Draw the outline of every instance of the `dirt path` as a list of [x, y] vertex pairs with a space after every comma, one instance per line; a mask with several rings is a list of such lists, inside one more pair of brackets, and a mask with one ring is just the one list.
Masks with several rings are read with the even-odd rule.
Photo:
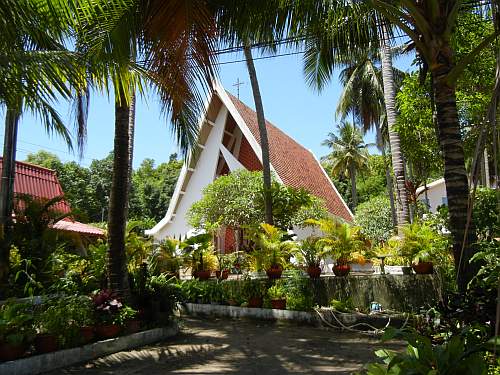
[[375, 360], [373, 351], [384, 346], [378, 340], [362, 335], [332, 331], [305, 326], [285, 325], [263, 322], [219, 319], [203, 320], [187, 319], [182, 322], [182, 332], [176, 337], [168, 341], [136, 350], [117, 353], [83, 365], [55, 371], [48, 374], [90, 374], [94, 375], [117, 374], [123, 375], [140, 374], [152, 375], [175, 374], [219, 374], [223, 373], [244, 374], [324, 373], [347, 374], [360, 370], [364, 363]]

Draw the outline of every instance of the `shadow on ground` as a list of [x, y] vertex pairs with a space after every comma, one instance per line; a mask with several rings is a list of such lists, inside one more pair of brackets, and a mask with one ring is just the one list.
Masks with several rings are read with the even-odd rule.
[[397, 349], [402, 347], [398, 343], [383, 344], [376, 338], [349, 332], [341, 332], [305, 326], [267, 322], [207, 318], [206, 320], [188, 319], [183, 321], [181, 334], [171, 340], [136, 350], [117, 353], [82, 365], [55, 371], [48, 374], [90, 374], [94, 375], [117, 374], [123, 375], [140, 374], [154, 375], [167, 374], [218, 374], [223, 373], [246, 374], [320, 373], [347, 374], [361, 370], [364, 364], [375, 360], [373, 351], [382, 347]]

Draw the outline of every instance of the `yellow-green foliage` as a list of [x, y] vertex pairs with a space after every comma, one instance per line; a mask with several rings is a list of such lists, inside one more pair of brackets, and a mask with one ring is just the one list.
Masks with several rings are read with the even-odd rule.
[[327, 253], [337, 260], [348, 261], [352, 258], [352, 254], [366, 250], [367, 246], [361, 232], [361, 228], [357, 226], [352, 226], [334, 219], [327, 219], [323, 220], [309, 220], [308, 224], [317, 226], [323, 233], [324, 237], [320, 240], [324, 247]]

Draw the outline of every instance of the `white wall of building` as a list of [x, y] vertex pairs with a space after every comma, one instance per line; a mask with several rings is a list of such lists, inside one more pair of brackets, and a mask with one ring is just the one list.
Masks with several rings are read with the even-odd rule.
[[[445, 184], [444, 179], [439, 179], [427, 185], [427, 192], [428, 206], [431, 212], [433, 213], [437, 212], [437, 207], [443, 205], [447, 205], [447, 197]], [[425, 187], [421, 187], [416, 191], [421, 194], [417, 197], [419, 201], [425, 202], [426, 196], [423, 191]]]
[[[199, 158], [196, 166], [184, 193], [179, 196], [180, 202], [177, 208], [175, 216], [171, 217], [169, 222], [160, 229], [154, 236], [155, 240], [160, 241], [167, 237], [174, 237], [179, 238], [180, 235], [184, 236], [189, 231], [190, 227], [185, 216], [192, 204], [201, 199], [203, 188], [214, 181], [214, 172], [216, 168], [219, 156], [219, 145], [221, 144], [227, 116], [228, 112], [226, 107], [222, 106], [218, 114], [215, 122], [215, 126], [213, 126]], [[182, 185], [184, 179], [179, 179], [176, 189], [180, 188], [179, 184]], [[204, 126], [211, 126], [207, 124]]]

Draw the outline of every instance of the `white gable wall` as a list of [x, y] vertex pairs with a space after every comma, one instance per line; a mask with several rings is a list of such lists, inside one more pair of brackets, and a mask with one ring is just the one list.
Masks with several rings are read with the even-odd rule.
[[[187, 222], [185, 215], [193, 203], [201, 199], [203, 188], [213, 181], [216, 168], [220, 152], [219, 147], [222, 141], [223, 134], [228, 113], [227, 108], [222, 105], [215, 122], [215, 126], [204, 124], [212, 128], [199, 158], [197, 164], [184, 193], [179, 195], [179, 203], [175, 212], [175, 216], [171, 216], [170, 221], [166, 224], [161, 226], [155, 234], [154, 229], [147, 234], [152, 234], [156, 240], [161, 240], [165, 238], [174, 236], [178, 239], [180, 235], [184, 236], [190, 228]], [[177, 189], [184, 183], [184, 179], [179, 177]]]

